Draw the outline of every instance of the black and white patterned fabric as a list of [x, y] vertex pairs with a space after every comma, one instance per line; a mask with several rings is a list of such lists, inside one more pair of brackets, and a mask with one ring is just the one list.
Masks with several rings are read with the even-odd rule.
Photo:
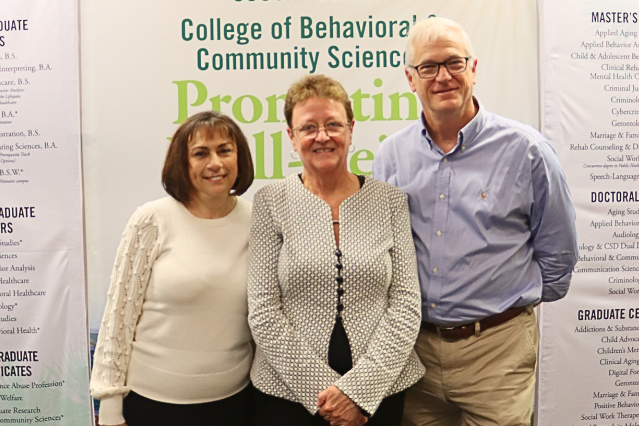
[[328, 345], [335, 321], [337, 297], [335, 243], [330, 206], [305, 188], [296, 174], [262, 189], [254, 197], [250, 238], [249, 297], [249, 322], [257, 347], [251, 375], [254, 385], [263, 392], [303, 404], [311, 413], [315, 413], [318, 393], [334, 384], [365, 411], [373, 414], [383, 398], [405, 389], [423, 377], [424, 370], [413, 348], [421, 323], [421, 298], [406, 195], [394, 186], [368, 177], [360, 190], [342, 202], [340, 209], [340, 246], [343, 268], [343, 320], [352, 350], [353, 368], [342, 377], [328, 366]]

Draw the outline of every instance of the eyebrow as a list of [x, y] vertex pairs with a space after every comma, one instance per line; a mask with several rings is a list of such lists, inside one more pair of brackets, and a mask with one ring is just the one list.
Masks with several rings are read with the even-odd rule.
[[[234, 146], [235, 145], [232, 140], [226, 140], [226, 141], [214, 147], [215, 148], [221, 147], [226, 145], [230, 145]], [[190, 150], [197, 149], [209, 149], [209, 147], [204, 145], [195, 145], [191, 147]]]
[[437, 61], [429, 59], [419, 63], [417, 66], [428, 64], [438, 63], [441, 62], [445, 62], [452, 59], [459, 58], [465, 58], [464, 56], [454, 55], [448, 57], [443, 61]]

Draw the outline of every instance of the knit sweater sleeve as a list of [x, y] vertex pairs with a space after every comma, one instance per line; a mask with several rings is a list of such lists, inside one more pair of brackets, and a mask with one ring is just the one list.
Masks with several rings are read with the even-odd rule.
[[159, 246], [158, 225], [156, 216], [152, 209], [142, 206], [132, 215], [123, 234], [117, 253], [110, 281], [106, 304], [94, 356], [94, 362], [90, 386], [92, 397], [101, 400], [99, 425], [113, 425], [125, 423], [122, 411], [122, 400], [130, 390], [125, 384], [133, 340], [145, 293], [150, 277], [152, 266], [157, 256]]
[[391, 212], [391, 228], [394, 243], [390, 251], [392, 270], [391, 282], [388, 291], [388, 303], [386, 311], [375, 329], [367, 350], [358, 360], [352, 369], [336, 382], [337, 387], [367, 413], [373, 414], [389, 390], [398, 378], [406, 364], [417, 338], [421, 322], [421, 296], [417, 272], [416, 254], [411, 232], [408, 204], [406, 195], [396, 188], [388, 186], [389, 205]]

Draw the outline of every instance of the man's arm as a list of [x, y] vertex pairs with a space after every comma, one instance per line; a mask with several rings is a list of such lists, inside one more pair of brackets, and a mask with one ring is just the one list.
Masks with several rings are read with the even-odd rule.
[[567, 294], [572, 274], [572, 270], [578, 259], [578, 248], [575, 224], [575, 213], [566, 179], [555, 153], [546, 141], [542, 141], [537, 145], [539, 149], [536, 155], [532, 155], [532, 189], [534, 202], [531, 213], [531, 232], [533, 244], [534, 258], [540, 267], [543, 283], [542, 302], [554, 301], [562, 298]]

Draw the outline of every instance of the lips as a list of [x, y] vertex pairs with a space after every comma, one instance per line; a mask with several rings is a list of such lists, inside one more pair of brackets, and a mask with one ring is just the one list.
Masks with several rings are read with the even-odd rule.
[[214, 182], [222, 180], [226, 175], [219, 175], [215, 176], [203, 177], [207, 180]]
[[450, 88], [452, 89], [447, 89], [443, 90], [433, 91], [434, 94], [444, 94], [452, 92], [456, 90], [456, 88]]
[[319, 148], [321, 149], [316, 149], [312, 151], [315, 153], [319, 153], [332, 152], [336, 149], [332, 148]]

